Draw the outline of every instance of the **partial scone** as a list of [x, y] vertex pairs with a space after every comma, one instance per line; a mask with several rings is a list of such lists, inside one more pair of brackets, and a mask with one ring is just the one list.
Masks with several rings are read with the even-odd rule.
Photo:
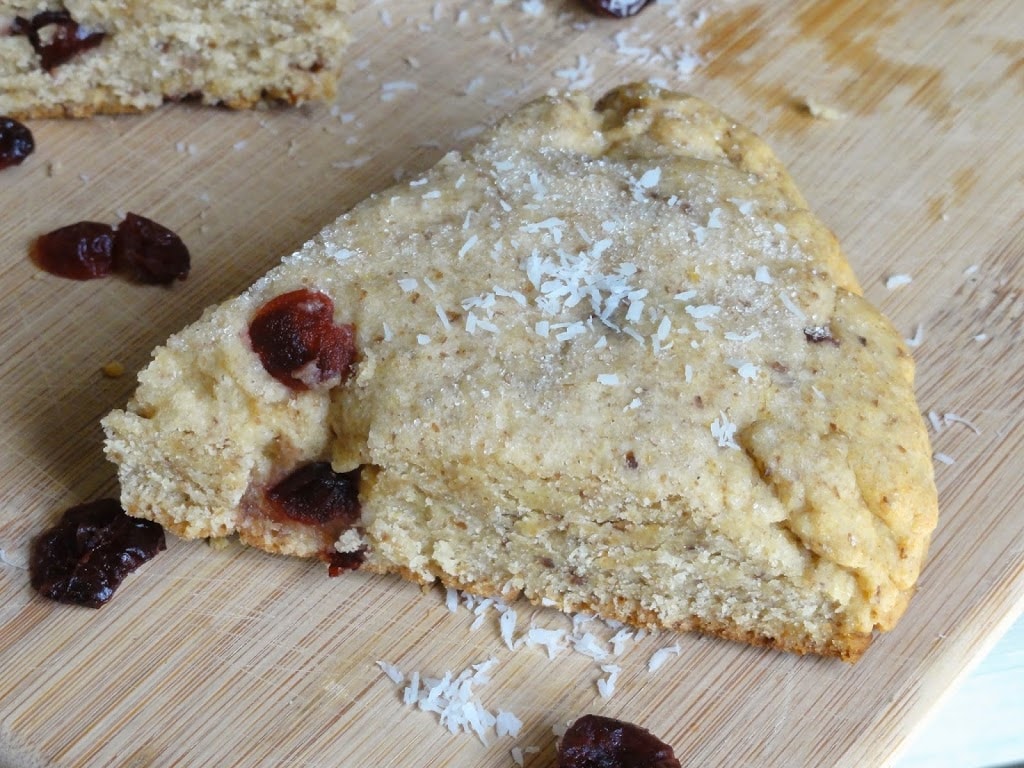
[[[375, 195], [346, 214], [240, 296], [214, 308], [155, 352], [131, 404], [105, 418], [107, 453], [119, 467], [124, 508], [187, 538], [234, 535], [266, 551], [309, 556], [509, 599], [516, 596], [645, 626], [700, 630], [736, 640], [853, 659], [904, 613], [938, 515], [929, 444], [913, 393], [913, 362], [897, 332], [864, 298], [830, 231], [812, 214], [775, 156], [757, 137], [699, 99], [638, 84], [613, 90], [594, 105], [581, 93], [534, 102], [506, 119], [463, 155], [451, 153], [423, 176]], [[310, 464], [328, 459], [346, 482], [331, 490]], [[358, 506], [334, 503], [358, 482]], [[334, 510], [317, 517], [315, 500], [329, 497]], [[275, 338], [286, 348], [274, 363]]]
[[227, 3], [217, 0], [11, 0], [0, 3], [0, 114], [24, 117], [79, 117], [102, 113], [138, 112], [171, 100], [195, 99], [242, 109], [266, 101], [298, 102], [330, 98], [334, 94], [348, 35], [347, 22], [352, 0], [248, 0], [243, 3]]

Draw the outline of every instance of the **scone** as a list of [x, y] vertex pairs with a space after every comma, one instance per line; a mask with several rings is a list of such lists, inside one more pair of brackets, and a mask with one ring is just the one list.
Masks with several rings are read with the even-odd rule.
[[78, 117], [101, 113], [139, 112], [170, 100], [194, 100], [240, 108], [266, 101], [298, 102], [328, 98], [334, 95], [348, 33], [347, 22], [352, 0], [248, 0], [243, 3], [227, 3], [214, 0], [12, 0], [0, 3], [0, 114], [27, 117]]
[[904, 613], [938, 516], [928, 438], [913, 395], [913, 361], [897, 332], [863, 297], [833, 235], [812, 213], [773, 153], [756, 136], [695, 97], [629, 84], [593, 103], [583, 94], [544, 98], [509, 116], [464, 154], [451, 153], [424, 175], [375, 195], [348, 212], [237, 298], [211, 309], [156, 351], [130, 404], [105, 418], [107, 455], [118, 465], [124, 508], [186, 538], [231, 536], [270, 552], [325, 558], [338, 570], [357, 567], [508, 599], [517, 597], [645, 626], [699, 631], [787, 650], [856, 658]]

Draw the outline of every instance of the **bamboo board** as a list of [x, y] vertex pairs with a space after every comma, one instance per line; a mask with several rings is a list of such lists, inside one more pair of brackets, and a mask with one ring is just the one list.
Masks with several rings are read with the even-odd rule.
[[[0, 174], [0, 549], [0, 764], [70, 766], [512, 766], [512, 748], [527, 749], [526, 766], [552, 765], [556, 726], [588, 710], [640, 722], [672, 743], [685, 766], [884, 765], [958, 677], [976, 661], [1024, 605], [1024, 423], [1024, 259], [1024, 8], [1013, 0], [869, 0], [661, 2], [628, 22], [593, 19], [572, 2], [381, 1], [363, 4], [354, 16], [351, 61], [337, 104], [244, 113], [176, 106], [140, 116], [32, 124], [39, 149], [26, 164]], [[903, 621], [855, 666], [758, 650], [698, 636], [651, 636], [613, 661], [622, 668], [612, 698], [601, 698], [595, 682], [609, 675], [585, 655], [504, 648], [493, 613], [474, 632], [469, 611], [449, 612], [443, 596], [392, 579], [357, 575], [328, 580], [321, 565], [180, 541], [128, 579], [109, 606], [98, 612], [50, 604], [30, 591], [24, 566], [30, 540], [68, 506], [115, 492], [113, 468], [102, 459], [99, 418], [128, 399], [135, 377], [103, 378], [99, 366], [116, 359], [132, 374], [146, 363], [151, 349], [209, 305], [241, 289], [348, 207], [401, 176], [421, 171], [515, 105], [555, 88], [583, 86], [595, 94], [626, 80], [652, 78], [702, 96], [760, 132], [784, 159], [814, 208], [836, 231], [867, 292], [917, 345], [919, 401], [932, 414], [942, 517], [919, 592]], [[181, 233], [194, 255], [193, 276], [169, 290], [111, 280], [79, 285], [38, 273], [26, 259], [29, 242], [40, 233], [80, 219], [111, 221], [127, 209], [149, 216]], [[481, 740], [439, 728], [435, 715], [410, 709], [375, 661], [439, 676], [494, 657], [493, 680], [476, 688], [485, 707], [512, 711], [524, 722], [520, 735]], [[842, 120], [816, 119], [805, 109], [808, 100], [841, 110]], [[652, 653], [679, 643], [657, 674], [647, 670]], [[885, 283], [894, 273], [912, 275], [912, 283], [892, 291]], [[533, 620], [553, 627], [563, 618], [540, 611]]]

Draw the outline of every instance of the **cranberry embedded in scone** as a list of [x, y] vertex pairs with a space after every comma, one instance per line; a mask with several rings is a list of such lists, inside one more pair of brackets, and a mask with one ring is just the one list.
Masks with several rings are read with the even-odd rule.
[[[82, 28], [66, 10], [42, 11], [29, 19], [17, 17], [11, 27], [12, 34], [26, 36], [40, 59], [40, 66], [48, 72], [84, 52], [101, 44], [106, 34], [102, 31]], [[45, 36], [39, 33], [43, 30], [47, 30]]]
[[295, 390], [303, 390], [337, 385], [350, 376], [355, 357], [355, 330], [352, 324], [338, 325], [334, 323], [334, 302], [322, 292], [300, 289], [277, 296], [258, 310], [249, 327], [250, 342], [266, 371], [277, 380]]
[[334, 472], [329, 462], [313, 462], [299, 467], [265, 492], [266, 497], [275, 511], [294, 521], [311, 524], [323, 524], [338, 521], [351, 525], [358, 521], [360, 512], [358, 496], [360, 470], [343, 473]]

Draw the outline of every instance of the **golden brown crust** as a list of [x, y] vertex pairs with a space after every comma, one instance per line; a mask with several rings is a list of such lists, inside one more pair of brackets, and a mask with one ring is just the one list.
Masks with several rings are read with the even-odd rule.
[[[680, 632], [695, 632], [745, 644], [804, 655], [811, 654], [838, 658], [851, 663], [857, 662], [873, 641], [873, 633], [860, 633], [837, 636], [826, 642], [814, 642], [805, 636], [784, 633], [772, 636], [740, 627], [734, 623], [705, 621], [696, 616], [666, 627], [657, 616], [634, 605], [594, 605], [583, 602], [571, 605], [559, 606], [561, 610], [572, 613], [598, 614], [607, 620], [618, 621], [633, 627], [655, 630], [667, 629]], [[425, 589], [438, 586], [463, 591], [476, 596], [509, 602], [524, 597], [536, 605], [545, 605], [542, 598], [532, 598], [519, 591], [508, 591], [505, 586], [485, 581], [466, 582], [443, 572], [436, 572], [433, 579], [424, 578], [421, 574], [404, 567], [382, 567], [370, 560], [361, 567], [363, 571], [380, 575], [394, 575], [419, 584]]]
[[[52, 119], [86, 119], [102, 115], [110, 116], [139, 114], [159, 107], [155, 106], [140, 107], [98, 99], [86, 104], [65, 104], [27, 107], [21, 110], [12, 110], [8, 115], [21, 120]], [[337, 92], [337, 85], [333, 79], [314, 85], [304, 91], [269, 91], [259, 98], [248, 98], [242, 97], [219, 101], [208, 105], [234, 110], [245, 110], [261, 107], [294, 106], [313, 101], [329, 101], [334, 98]], [[163, 105], [192, 100], [188, 95], [169, 95], [163, 97]]]

